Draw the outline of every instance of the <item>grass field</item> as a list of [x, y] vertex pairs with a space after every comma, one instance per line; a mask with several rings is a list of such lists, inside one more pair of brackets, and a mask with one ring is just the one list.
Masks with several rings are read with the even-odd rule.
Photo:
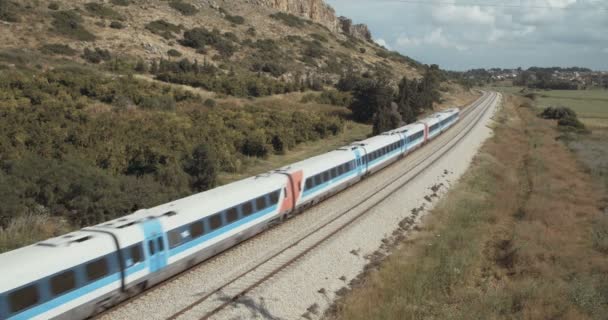
[[[591, 127], [608, 128], [608, 90], [597, 89], [591, 90], [528, 90], [527, 92], [537, 94], [537, 98], [536, 105], [539, 109], [551, 106], [563, 106], [571, 108], [576, 112], [583, 123]], [[499, 86], [495, 87], [489, 86], [488, 89], [499, 91], [506, 93], [520, 93], [523, 87], [509, 86]]]
[[428, 216], [418, 233], [404, 243], [376, 269], [372, 267], [360, 286], [349, 293], [334, 309], [335, 313], [326, 316], [330, 319], [552, 319], [605, 319], [608, 312], [608, 216], [600, 212], [601, 193], [595, 188], [590, 175], [582, 169], [574, 155], [554, 137], [558, 135], [553, 122], [537, 118], [535, 110], [521, 107], [525, 100], [520, 97], [509, 97], [505, 108], [496, 119], [495, 136], [485, 144], [468, 172]]

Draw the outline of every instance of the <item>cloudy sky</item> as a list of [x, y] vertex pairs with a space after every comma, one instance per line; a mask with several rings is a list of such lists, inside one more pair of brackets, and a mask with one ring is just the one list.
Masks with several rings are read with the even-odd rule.
[[325, 0], [336, 9], [337, 14], [349, 17], [356, 23], [364, 23], [369, 26], [377, 42], [427, 64], [435, 63], [446, 69], [461, 70], [482, 67], [579, 66], [608, 71], [608, 0]]

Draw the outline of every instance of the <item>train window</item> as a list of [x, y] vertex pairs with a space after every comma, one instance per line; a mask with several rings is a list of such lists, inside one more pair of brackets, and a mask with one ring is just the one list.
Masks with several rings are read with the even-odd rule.
[[75, 288], [76, 284], [74, 271], [68, 270], [58, 275], [53, 277], [50, 279], [51, 291], [54, 296], [62, 294]]
[[251, 202], [247, 202], [242, 205], [242, 212], [244, 216], [247, 216], [252, 214], [253, 212], [253, 206]]
[[314, 178], [315, 184], [315, 186], [317, 186], [323, 183], [321, 174], [317, 174]]
[[164, 251], [164, 242], [162, 238], [162, 237], [157, 239], [158, 247], [159, 252]]
[[313, 186], [313, 178], [311, 177], [312, 178], [308, 178], [306, 181], [306, 189], [311, 189]]
[[11, 313], [16, 313], [28, 308], [38, 303], [39, 299], [39, 295], [38, 290], [36, 284], [32, 284], [9, 294], [8, 299], [10, 307]]
[[208, 219], [209, 226], [212, 231], [220, 228], [221, 226], [222, 228], [222, 223], [221, 214], [216, 214], [212, 216]]
[[226, 217], [227, 223], [231, 223], [237, 221], [238, 219], [238, 213], [237, 208], [233, 207], [226, 211]]
[[[142, 256], [141, 250], [141, 246], [138, 244], [133, 246], [132, 246], [130, 250], [131, 258], [133, 264], [143, 261]], [[181, 240], [181, 235], [180, 238]]]
[[270, 194], [270, 200], [272, 205], [274, 205], [278, 203], [280, 194], [280, 191], [276, 191]]
[[332, 168], [331, 171], [331, 177], [332, 179], [337, 177], [338, 175], [337, 168]]
[[338, 174], [340, 177], [343, 173], [344, 175], [344, 165], [340, 165], [337, 169]]
[[323, 180], [324, 182], [328, 182], [331, 178], [330, 176], [330, 172], [329, 171], [325, 171], [324, 173], [323, 171]]
[[[97, 260], [86, 265], [86, 270], [87, 280], [90, 281], [96, 280], [105, 276], [109, 273], [108, 266], [108, 264], [106, 258], [102, 258]], [[153, 252], [150, 254], [154, 254]]]
[[266, 208], [267, 208], [266, 199], [265, 195], [256, 199], [256, 207], [257, 211], [260, 211]]
[[190, 225], [190, 234], [192, 238], [193, 239], [197, 238], [203, 235], [204, 233], [204, 225], [202, 221], [198, 221], [191, 224]]
[[178, 230], [173, 230], [169, 232], [168, 233], [169, 244], [170, 248], [174, 248], [180, 245], [182, 240], [182, 236], [180, 231]]
[[151, 256], [155, 254], [156, 250], [155, 249], [155, 245], [153, 240], [149, 240], [148, 242], [148, 246], [149, 250]]

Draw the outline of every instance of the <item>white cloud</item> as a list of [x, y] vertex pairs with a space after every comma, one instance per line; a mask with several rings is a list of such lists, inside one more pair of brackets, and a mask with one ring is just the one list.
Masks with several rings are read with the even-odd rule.
[[464, 24], [485, 25], [493, 25], [495, 21], [495, 17], [492, 10], [483, 10], [478, 6], [442, 6], [432, 11], [432, 16], [435, 21], [443, 24], [460, 25]]
[[460, 51], [464, 51], [468, 49], [468, 47], [462, 44], [457, 43], [448, 39], [445, 35], [442, 28], [438, 28], [427, 34], [421, 38], [409, 37], [406, 35], [402, 35], [398, 38], [396, 42], [398, 47], [403, 48], [414, 47], [423, 45], [436, 46], [444, 48], [454, 48]]
[[390, 50], [392, 50], [390, 46], [388, 44], [385, 39], [381, 38], [377, 39], [376, 38], [375, 42], [380, 45]]

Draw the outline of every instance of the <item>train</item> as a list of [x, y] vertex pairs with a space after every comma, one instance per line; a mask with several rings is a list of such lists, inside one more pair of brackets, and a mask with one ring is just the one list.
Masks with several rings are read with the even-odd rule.
[[262, 174], [235, 182], [148, 209], [143, 209], [126, 216], [7, 252], [0, 255], [0, 319], [84, 319], [95, 315], [275, 225], [299, 213], [407, 155], [452, 127], [460, 119], [460, 108], [452, 108], [434, 114], [416, 122], [308, 159]]

